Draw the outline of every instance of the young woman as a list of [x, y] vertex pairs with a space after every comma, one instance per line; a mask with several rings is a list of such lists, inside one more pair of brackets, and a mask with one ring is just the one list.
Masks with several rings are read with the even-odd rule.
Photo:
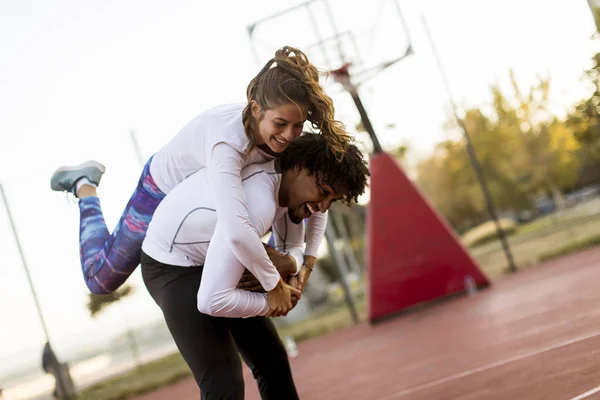
[[[325, 93], [319, 82], [319, 73], [302, 51], [291, 47], [285, 47], [277, 51], [247, 87], [247, 104], [222, 105], [204, 112], [192, 120], [166, 145], [149, 160], [145, 166], [137, 186], [112, 234], [107, 229], [96, 190], [105, 168], [100, 164], [92, 161], [75, 167], [61, 167], [52, 175], [51, 188], [58, 191], [69, 191], [79, 198], [80, 214], [80, 248], [82, 271], [87, 285], [91, 292], [101, 294], [113, 292], [123, 283], [139, 264], [142, 241], [154, 211], [165, 195], [188, 176], [200, 169], [207, 167], [212, 195], [217, 205], [217, 217], [227, 225], [226, 235], [235, 256], [244, 265], [252, 265], [259, 272], [256, 278], [267, 292], [272, 304], [288, 303], [290, 293], [267, 254], [249, 219], [240, 173], [244, 166], [278, 157], [292, 140], [301, 134], [305, 121], [309, 121], [326, 139], [331, 156], [339, 159], [343, 158], [345, 145], [349, 138], [341, 122], [335, 120], [333, 102]], [[326, 215], [318, 212], [310, 217], [307, 224], [305, 260], [308, 269], [312, 269], [326, 223]]]

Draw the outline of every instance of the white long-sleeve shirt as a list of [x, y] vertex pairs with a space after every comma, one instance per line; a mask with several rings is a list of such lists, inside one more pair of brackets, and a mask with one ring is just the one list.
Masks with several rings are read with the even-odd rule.
[[[210, 194], [209, 174], [207, 169], [201, 169], [177, 186], [168, 194], [155, 211], [142, 246], [144, 252], [159, 262], [180, 267], [191, 267], [204, 265], [202, 280], [197, 298], [199, 311], [214, 316], [241, 318], [265, 315], [269, 309], [265, 294], [249, 292], [236, 287], [246, 267], [256, 276], [256, 266], [243, 266], [234, 253], [225, 233], [225, 224], [217, 215], [214, 198]], [[253, 233], [261, 238], [273, 227], [276, 249], [280, 251], [284, 250], [295, 258], [298, 271], [302, 264], [304, 241], [304, 224], [294, 224], [289, 220], [287, 209], [277, 205], [281, 176], [275, 169], [276, 160], [265, 163], [248, 165], [242, 172], [242, 187], [247, 196], [247, 205]]]
[[[150, 166], [150, 172], [158, 187], [167, 194], [193, 173], [205, 167], [211, 194], [215, 202], [218, 219], [223, 224], [222, 235], [229, 244], [237, 260], [251, 271], [266, 290], [272, 290], [279, 280], [279, 275], [262, 245], [249, 216], [247, 204], [248, 197], [243, 189], [240, 174], [243, 168], [254, 163], [262, 163], [273, 158], [256, 147], [246, 153], [249, 142], [242, 123], [242, 114], [245, 104], [232, 104], [219, 106], [204, 112], [191, 121], [166, 145], [155, 155]], [[308, 219], [306, 231], [306, 246], [305, 255], [315, 256], [323, 237], [327, 221], [327, 213], [316, 213]], [[304, 229], [304, 227], [295, 226], [288, 229], [295, 230]]]

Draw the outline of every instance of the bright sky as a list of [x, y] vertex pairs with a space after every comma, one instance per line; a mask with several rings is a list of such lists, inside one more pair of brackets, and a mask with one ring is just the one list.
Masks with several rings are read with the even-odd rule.
[[[128, 132], [135, 129], [145, 158], [154, 153], [197, 113], [215, 104], [243, 101], [247, 83], [257, 71], [246, 31], [247, 24], [285, 8], [281, 0], [168, 1], [21, 0], [0, 2], [0, 180], [4, 185], [47, 323], [57, 354], [123, 329], [123, 312], [134, 325], [159, 318], [159, 311], [145, 290], [138, 270], [129, 281], [137, 290], [136, 295], [92, 321], [85, 306], [87, 291], [81, 277], [78, 255], [78, 208], [61, 194], [49, 191], [49, 178], [55, 167], [96, 158], [108, 167], [99, 192], [108, 224], [112, 230], [136, 182], [140, 169]], [[584, 94], [579, 79], [595, 47], [589, 38], [594, 28], [586, 0], [452, 0], [400, 0], [414, 43], [415, 55], [386, 71], [363, 88], [364, 102], [387, 149], [407, 141], [416, 156], [422, 156], [439, 140], [447, 137], [442, 129], [447, 101], [420, 19], [424, 14], [435, 39], [458, 103], [476, 105], [489, 99], [489, 85], [497, 80], [506, 86], [509, 67], [514, 69], [522, 85], [532, 84], [537, 74], [549, 74], [552, 79], [553, 107], [560, 113]], [[42, 349], [44, 337], [4, 208], [0, 210], [0, 247], [2, 254], [0, 269], [0, 366], [6, 358], [31, 348]], [[352, 104], [343, 93], [331, 86], [340, 118], [352, 128], [358, 120]], [[285, 31], [309, 28], [287, 24], [274, 24], [270, 42], [276, 46], [291, 44], [277, 41]], [[378, 38], [378, 46], [394, 46], [396, 38]], [[373, 0], [355, 1], [351, 9], [377, 3]], [[397, 126], [392, 130], [383, 128], [392, 122]]]

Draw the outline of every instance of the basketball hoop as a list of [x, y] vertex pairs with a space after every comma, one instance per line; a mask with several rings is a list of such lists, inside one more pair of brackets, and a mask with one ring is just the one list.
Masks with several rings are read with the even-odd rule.
[[340, 68], [330, 71], [331, 74], [337, 82], [341, 84], [344, 88], [351, 96], [356, 106], [361, 118], [361, 121], [365, 130], [369, 135], [373, 143], [374, 151], [376, 153], [383, 152], [382, 148], [375, 133], [372, 125], [356, 88], [352, 82], [349, 70], [351, 63], [345, 62]]

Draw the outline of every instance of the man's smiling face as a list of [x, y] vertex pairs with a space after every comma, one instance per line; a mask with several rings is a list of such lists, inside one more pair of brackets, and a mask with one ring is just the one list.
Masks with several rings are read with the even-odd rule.
[[347, 190], [343, 190], [337, 191], [331, 186], [325, 182], [318, 183], [316, 175], [310, 175], [307, 169], [301, 169], [292, 181], [289, 188], [288, 199], [288, 211], [291, 221], [298, 224], [311, 215], [316, 212], [326, 212], [330, 207], [332, 203], [343, 198], [347, 194]]

